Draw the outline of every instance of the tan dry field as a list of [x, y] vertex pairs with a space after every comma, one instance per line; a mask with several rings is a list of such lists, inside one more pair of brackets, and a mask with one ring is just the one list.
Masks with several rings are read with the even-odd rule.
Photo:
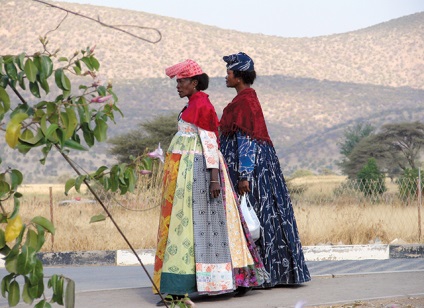
[[[409, 243], [421, 242], [418, 238], [418, 219], [416, 206], [404, 206], [382, 202], [373, 205], [349, 195], [350, 191], [334, 197], [334, 189], [338, 188], [345, 178], [340, 176], [311, 176], [292, 180], [290, 185], [306, 185], [307, 189], [301, 194], [292, 194], [296, 220], [303, 246], [325, 244], [365, 244], [378, 242], [387, 243], [398, 241]], [[84, 201], [95, 199], [90, 193], [71, 191], [68, 196], [64, 196], [64, 184], [37, 184], [35, 185], [24, 185], [20, 190], [24, 195], [21, 201], [21, 214], [25, 223], [35, 216], [40, 215], [53, 220], [56, 230], [54, 238], [48, 236], [43, 251], [76, 251], [128, 249], [127, 245], [109, 218], [108, 220], [90, 224], [90, 218], [95, 215], [105, 214], [99, 203], [88, 203]], [[121, 196], [117, 194], [103, 193], [99, 194], [116, 222], [135, 249], [155, 249], [160, 210], [159, 206], [161, 193], [160, 176], [153, 183], [143, 182], [138, 185], [142, 188], [134, 193]], [[392, 185], [389, 190], [394, 194], [396, 188]], [[72, 201], [65, 205], [59, 205], [65, 200]], [[50, 187], [53, 193], [50, 198]]]

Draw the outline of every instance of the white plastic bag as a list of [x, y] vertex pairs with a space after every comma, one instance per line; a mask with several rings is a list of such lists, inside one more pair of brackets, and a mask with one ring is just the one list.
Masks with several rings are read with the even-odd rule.
[[241, 210], [253, 240], [256, 241], [260, 236], [260, 223], [258, 218], [253, 208], [252, 207], [247, 205], [246, 196], [245, 194], [241, 196], [240, 200], [240, 204]]

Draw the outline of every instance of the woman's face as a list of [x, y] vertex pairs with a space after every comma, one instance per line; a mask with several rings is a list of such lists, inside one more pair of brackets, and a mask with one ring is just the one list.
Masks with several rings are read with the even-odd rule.
[[177, 79], [177, 86], [176, 86], [178, 93], [181, 98], [185, 97], [189, 97], [197, 91], [195, 88], [198, 82], [189, 78], [180, 78], [182, 79]]
[[226, 86], [230, 88], [232, 88], [236, 87], [236, 85], [240, 83], [240, 82], [239, 78], [234, 77], [234, 72], [231, 70], [227, 70], [227, 75], [225, 79], [226, 79]]

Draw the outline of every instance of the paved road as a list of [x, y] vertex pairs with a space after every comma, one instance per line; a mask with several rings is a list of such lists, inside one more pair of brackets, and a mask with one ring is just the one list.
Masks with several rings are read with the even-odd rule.
[[[415, 259], [362, 260], [358, 261], [311, 261], [307, 263], [312, 275], [312, 281], [297, 287], [281, 287], [268, 290], [254, 290], [243, 297], [237, 298], [230, 295], [211, 297], [192, 297], [198, 307], [209, 307], [226, 306], [233, 308], [244, 307], [294, 307], [297, 302], [302, 301], [309, 306], [325, 304], [343, 303], [378, 298], [414, 296], [424, 296], [424, 258]], [[93, 266], [89, 267], [61, 267], [45, 269], [46, 275], [55, 273], [62, 274], [75, 280], [76, 284], [76, 307], [128, 308], [137, 307], [154, 307], [159, 298], [151, 292], [151, 284], [141, 266]], [[7, 307], [6, 299], [0, 299], [0, 307]], [[1, 268], [0, 272], [1, 278], [6, 274], [5, 270]], [[151, 274], [152, 266], [145, 266]], [[17, 307], [29, 307], [20, 303]]]

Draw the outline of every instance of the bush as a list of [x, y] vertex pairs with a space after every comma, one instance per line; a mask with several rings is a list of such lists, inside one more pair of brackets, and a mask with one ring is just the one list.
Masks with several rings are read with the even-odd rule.
[[382, 195], [387, 189], [385, 185], [385, 178], [384, 174], [380, 171], [374, 158], [370, 158], [365, 166], [361, 169], [357, 175], [357, 180], [359, 185], [359, 189], [367, 196]]
[[[397, 181], [399, 192], [400, 197], [405, 200], [406, 199], [416, 199], [418, 195], [418, 181], [419, 173], [418, 169], [414, 168], [407, 168], [409, 169], [405, 169], [402, 175]], [[421, 191], [423, 191], [423, 187], [424, 187], [422, 180], [421, 182]]]

